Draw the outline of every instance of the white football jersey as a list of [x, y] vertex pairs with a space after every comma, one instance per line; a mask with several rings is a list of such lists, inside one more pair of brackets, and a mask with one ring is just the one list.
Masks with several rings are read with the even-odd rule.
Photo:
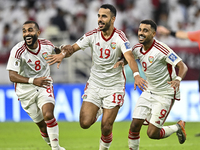
[[142, 66], [142, 69], [146, 77], [148, 84], [147, 90], [150, 91], [155, 94], [164, 95], [169, 97], [169, 95], [172, 99], [176, 99], [179, 100], [180, 98], [180, 91], [174, 91], [174, 89], [167, 82], [167, 81], [171, 81], [175, 79], [177, 75], [176, 74], [175, 68], [176, 64], [182, 60], [176, 53], [165, 44], [155, 39], [152, 45], [149, 50], [145, 51], [144, 52], [142, 44], [136, 44], [132, 49], [132, 51], [135, 57], [135, 59], [139, 59]]
[[117, 68], [113, 68], [115, 64], [124, 53], [131, 50], [130, 43], [127, 39], [125, 35], [122, 31], [115, 28], [112, 34], [109, 39], [105, 39], [104, 37], [99, 29], [95, 29], [87, 33], [76, 42], [80, 48], [84, 50], [85, 48], [90, 47], [91, 47], [92, 57], [92, 64], [90, 76], [89, 80], [88, 81], [90, 85], [90, 83], [93, 85], [104, 88], [104, 87], [109, 88], [124, 87], [125, 85], [125, 79], [126, 79], [124, 70], [121, 66]]
[[[54, 53], [54, 45], [49, 41], [45, 39], [38, 39], [38, 48], [34, 50], [29, 50], [26, 45], [25, 41], [22, 41], [15, 45], [12, 49], [10, 53], [10, 55], [7, 66], [6, 70], [12, 70], [18, 72], [18, 74], [23, 76], [26, 77], [31, 78], [46, 77], [50, 77], [50, 67], [48, 63], [46, 61], [47, 55]], [[31, 91], [35, 85], [31, 84], [29, 84], [17, 83], [16, 90], [17, 95], [19, 96], [19, 95], [24, 93], [31, 92]]]

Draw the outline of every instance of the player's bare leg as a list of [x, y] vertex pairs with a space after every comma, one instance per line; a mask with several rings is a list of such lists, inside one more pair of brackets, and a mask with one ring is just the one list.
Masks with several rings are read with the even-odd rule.
[[40, 132], [42, 137], [49, 146], [51, 146], [49, 138], [47, 131], [47, 127], [45, 122], [43, 121], [45, 120], [40, 121], [42, 122], [36, 123], [40, 129]]
[[105, 109], [104, 107], [103, 111], [103, 115], [101, 124], [101, 128], [102, 136], [101, 135], [99, 150], [108, 150], [111, 144], [112, 140], [112, 134], [113, 124], [116, 118], [119, 108], [119, 106], [117, 106], [111, 109]]
[[90, 102], [83, 101], [80, 112], [80, 126], [84, 129], [88, 129], [96, 120], [96, 116], [99, 109], [99, 107], [94, 104]]
[[133, 118], [133, 119], [130, 126], [128, 138], [128, 145], [130, 150], [139, 150], [140, 136], [140, 131], [144, 121], [143, 119], [137, 119]]
[[44, 120], [47, 126], [47, 131], [50, 141], [52, 150], [65, 150], [65, 149], [59, 146], [59, 128], [56, 120], [53, 113], [54, 109], [54, 104], [50, 103], [47, 103], [43, 105], [42, 109]]

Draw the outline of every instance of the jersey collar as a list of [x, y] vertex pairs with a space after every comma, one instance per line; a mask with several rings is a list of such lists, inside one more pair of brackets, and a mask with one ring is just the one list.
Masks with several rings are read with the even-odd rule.
[[36, 55], [40, 52], [41, 46], [39, 39], [38, 42], [39, 47], [37, 52], [34, 52], [30, 50], [29, 49], [26, 44], [25, 42], [25, 45], [27, 50], [34, 55]]
[[101, 34], [102, 37], [106, 42], [110, 40], [114, 34], [114, 33], [116, 29], [115, 27], [110, 37], [107, 39], [103, 36], [102, 31]]
[[150, 51], [151, 50], [155, 43], [155, 38], [151, 46], [147, 51], [144, 52], [142, 51], [143, 45], [140, 49], [140, 53], [142, 53], [144, 55]]

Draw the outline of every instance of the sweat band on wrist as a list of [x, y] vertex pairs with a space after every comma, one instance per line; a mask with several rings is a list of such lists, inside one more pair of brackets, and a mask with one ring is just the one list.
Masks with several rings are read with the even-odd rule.
[[134, 77], [141, 74], [138, 73], [140, 72], [137, 72], [133, 73], [133, 75]]
[[172, 36], [176, 37], [176, 32], [175, 31], [171, 31], [170, 34]]
[[174, 79], [181, 81], [182, 81], [182, 78], [178, 76]]
[[28, 82], [29, 84], [33, 84], [34, 78], [29, 78]]

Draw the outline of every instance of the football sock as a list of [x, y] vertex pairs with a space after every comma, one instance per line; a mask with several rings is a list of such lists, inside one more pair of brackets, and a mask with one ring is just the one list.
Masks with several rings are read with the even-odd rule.
[[111, 144], [113, 136], [111, 131], [111, 133], [107, 136], [105, 136], [102, 134], [100, 141], [100, 145], [99, 150], [108, 150]]
[[58, 150], [59, 148], [59, 130], [57, 122], [55, 118], [52, 119], [44, 122], [47, 124], [47, 130], [49, 137], [52, 149], [53, 150]]
[[175, 123], [175, 125], [165, 126], [161, 129], [160, 134], [160, 139], [163, 138], [165, 138], [178, 131], [178, 127]]
[[139, 150], [140, 136], [139, 132], [131, 132], [129, 129], [128, 141], [129, 149], [132, 150]]
[[41, 135], [42, 137], [49, 146], [51, 147], [50, 141], [48, 135], [49, 134], [44, 133], [40, 130]]

